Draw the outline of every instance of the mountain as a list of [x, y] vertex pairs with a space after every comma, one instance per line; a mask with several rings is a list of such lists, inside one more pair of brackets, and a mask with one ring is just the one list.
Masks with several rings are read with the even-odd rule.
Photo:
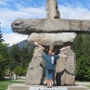
[[[28, 47], [28, 49], [31, 49], [35, 46], [26, 46], [25, 44], [26, 40], [24, 40], [18, 43], [15, 43], [18, 45], [19, 49], [22, 49], [24, 47]], [[7, 47], [9, 51], [10, 49], [10, 48], [13, 46], [9, 46]]]

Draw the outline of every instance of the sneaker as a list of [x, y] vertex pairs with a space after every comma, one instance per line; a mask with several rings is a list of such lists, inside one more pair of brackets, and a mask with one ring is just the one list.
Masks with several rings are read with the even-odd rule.
[[52, 88], [52, 86], [49, 87]]
[[49, 86], [46, 87], [49, 88]]

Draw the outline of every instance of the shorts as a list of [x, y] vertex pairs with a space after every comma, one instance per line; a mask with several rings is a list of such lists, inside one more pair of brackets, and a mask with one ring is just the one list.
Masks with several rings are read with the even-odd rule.
[[55, 71], [53, 70], [46, 70], [46, 78], [50, 80], [53, 78], [53, 75]]

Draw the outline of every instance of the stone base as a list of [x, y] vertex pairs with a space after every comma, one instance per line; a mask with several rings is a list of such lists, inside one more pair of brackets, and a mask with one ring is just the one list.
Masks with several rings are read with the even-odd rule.
[[72, 86], [54, 86], [51, 88], [47, 88], [46, 86], [40, 85], [32, 85], [18, 84], [12, 84], [14, 85], [9, 85], [7, 90], [89, 90], [89, 88], [85, 86], [80, 85]]

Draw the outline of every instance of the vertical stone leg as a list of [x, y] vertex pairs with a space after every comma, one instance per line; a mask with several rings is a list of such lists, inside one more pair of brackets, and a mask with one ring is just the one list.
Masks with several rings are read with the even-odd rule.
[[[41, 64], [43, 60], [42, 57], [34, 57], [34, 55], [29, 65], [28, 70], [26, 76], [25, 84], [32, 85], [38, 85], [43, 84], [44, 76], [44, 69], [42, 65]], [[33, 53], [40, 54], [44, 53], [43, 52], [43, 50], [41, 48], [37, 47], [36, 46]]]
[[69, 57], [65, 59], [66, 58], [59, 58], [58, 62], [57, 60], [56, 71], [56, 82], [58, 86], [63, 85], [74, 85], [75, 75], [76, 66], [76, 62], [75, 53], [70, 49], [68, 49], [63, 51], [59, 54], [65, 54]]

